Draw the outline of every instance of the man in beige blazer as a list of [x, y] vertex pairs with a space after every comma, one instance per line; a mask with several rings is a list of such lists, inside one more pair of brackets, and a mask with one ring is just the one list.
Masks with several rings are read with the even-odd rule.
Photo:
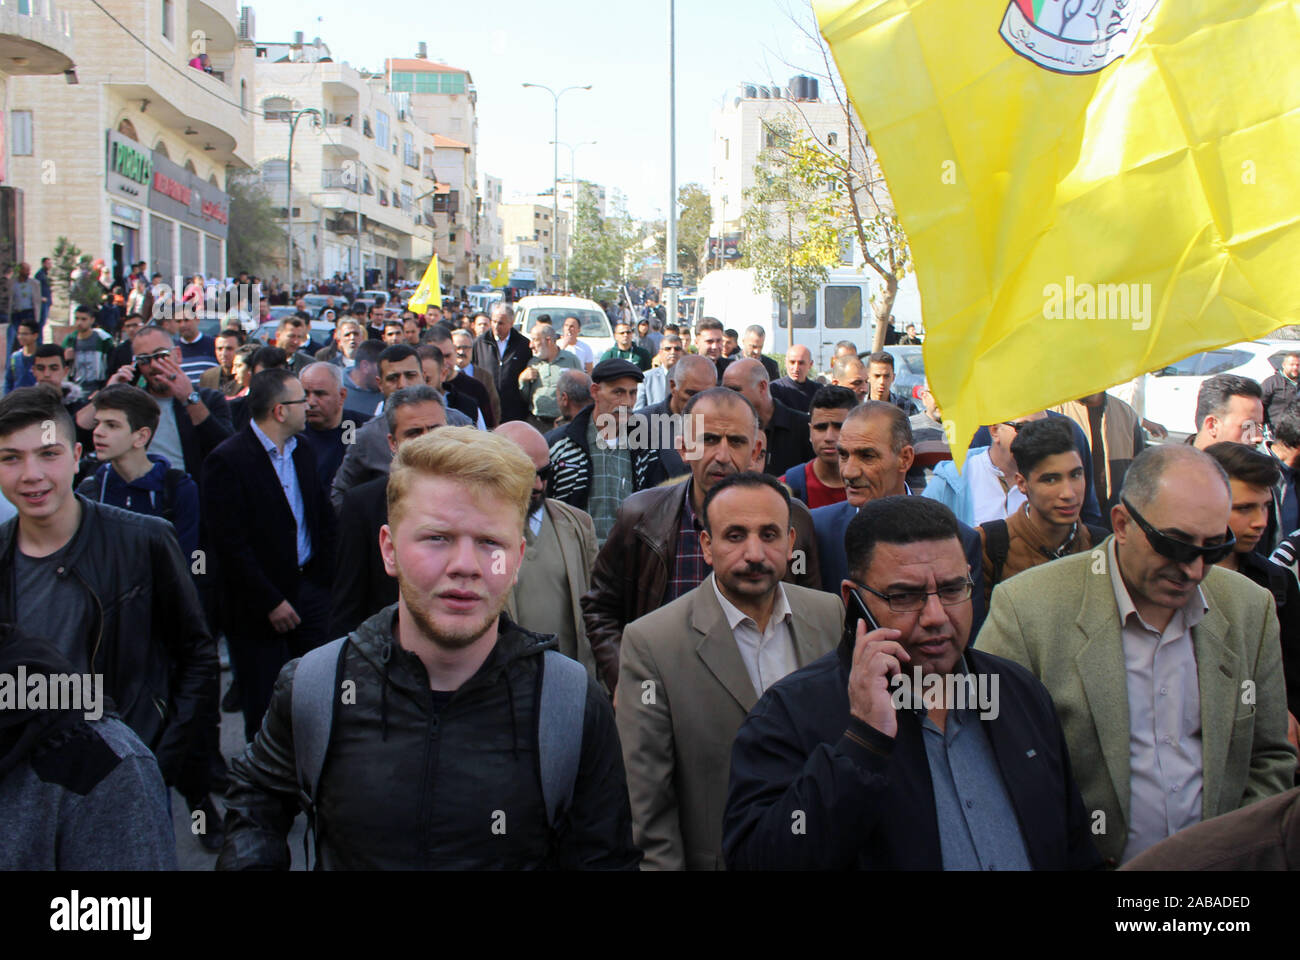
[[549, 450], [542, 434], [524, 421], [508, 421], [494, 430], [521, 446], [538, 470], [524, 532], [526, 551], [504, 611], [513, 621], [528, 630], [557, 636], [559, 652], [582, 663], [594, 679], [601, 682], [585, 628], [579, 599], [589, 588], [590, 574], [597, 552], [593, 521], [586, 512], [545, 496], [546, 485], [550, 472]]
[[845, 617], [842, 602], [835, 595], [782, 582], [795, 542], [788, 490], [774, 478], [753, 471], [728, 475], [711, 489], [703, 504], [701, 546], [713, 572], [694, 590], [629, 624], [623, 633], [616, 713], [632, 806], [635, 843], [644, 851], [643, 869], [723, 869], [722, 822], [727, 793], [731, 748], [737, 730], [762, 693], [780, 678], [828, 653], [839, 642]]
[[1295, 772], [1295, 755], [1287, 740], [1287, 713], [1278, 626], [1271, 595], [1239, 574], [1212, 566], [1233, 543], [1228, 526], [1232, 499], [1228, 479], [1216, 461], [1187, 445], [1151, 447], [1134, 460], [1111, 516], [1115, 533], [1091, 551], [1037, 566], [1003, 582], [993, 592], [990, 614], [977, 639], [977, 649], [1022, 663], [1048, 687], [1064, 728], [1074, 772], [1090, 816], [1097, 847], [1109, 866], [1124, 862], [1178, 830], [1289, 789]]

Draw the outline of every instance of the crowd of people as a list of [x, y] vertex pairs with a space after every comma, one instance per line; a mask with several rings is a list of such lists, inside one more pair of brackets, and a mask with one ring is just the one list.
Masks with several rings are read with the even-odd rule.
[[[30, 706], [0, 711], [0, 867], [174, 869], [178, 842], [200, 842], [221, 869], [289, 868], [288, 834], [299, 811], [309, 819], [312, 863], [324, 869], [1068, 869], [1292, 866], [1300, 671], [1299, 351], [1265, 384], [1224, 374], [1200, 387], [1194, 436], [1173, 444], [1121, 399], [1102, 393], [980, 429], [958, 468], [933, 394], [898, 395], [894, 355], [844, 340], [821, 377], [806, 346], [768, 356], [764, 328], [668, 322], [650, 290], [613, 317], [614, 346], [597, 356], [562, 309], [520, 332], [508, 301], [478, 314], [456, 297], [422, 315], [327, 283], [321, 308], [297, 296], [262, 343], [240, 325], [202, 333], [202, 287], [165, 311], [141, 272], [142, 295], [110, 329], [87, 307], [62, 343], [44, 343], [39, 284], [25, 289], [0, 412], [0, 552], [0, 675], [100, 675], [110, 707], [100, 716]], [[217, 742], [221, 709], [242, 714], [246, 750], [227, 765]], [[173, 834], [169, 789], [186, 799], [197, 839]], [[232, 670], [222, 697], [221, 644]]]

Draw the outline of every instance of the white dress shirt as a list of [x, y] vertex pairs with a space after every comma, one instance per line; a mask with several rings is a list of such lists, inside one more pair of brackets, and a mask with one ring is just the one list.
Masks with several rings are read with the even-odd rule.
[[1203, 759], [1198, 673], [1191, 631], [1209, 609], [1199, 587], [1183, 608], [1175, 612], [1163, 632], [1148, 625], [1138, 613], [1120, 574], [1113, 539], [1108, 546], [1111, 578], [1122, 627], [1130, 732], [1130, 806], [1128, 836], [1121, 858], [1121, 864], [1181, 829], [1202, 821]]
[[720, 591], [715, 577], [710, 576], [710, 581], [735, 639], [739, 651], [757, 695], [761, 696], [773, 684], [798, 668], [791, 629], [792, 616], [783, 587], [778, 582], [773, 608], [765, 631], [760, 634], [755, 621], [732, 604]]
[[987, 449], [969, 456], [963, 472], [969, 486], [973, 513], [972, 526], [995, 520], [1004, 520], [1016, 512], [1028, 500], [1014, 483], [1004, 476], [1001, 470], [993, 464]]

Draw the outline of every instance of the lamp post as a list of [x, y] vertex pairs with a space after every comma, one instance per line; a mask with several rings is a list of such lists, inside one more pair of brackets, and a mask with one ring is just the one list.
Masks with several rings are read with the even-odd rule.
[[[669, 194], [666, 221], [665, 273], [677, 273], [677, 211], [678, 205], [675, 162], [676, 156], [675, 129], [675, 0], [668, 0], [668, 33], [669, 59], [668, 82], [669, 86], [668, 153]], [[677, 315], [677, 288], [664, 287], [660, 292], [664, 302], [665, 316], [675, 322]]]
[[575, 90], [591, 90], [593, 85], [572, 86], [562, 89], [558, 93], [548, 86], [539, 84], [524, 82], [522, 86], [542, 89], [551, 94], [554, 102], [553, 177], [553, 211], [551, 237], [552, 259], [551, 277], [553, 282], [558, 271], [557, 265], [558, 255], [556, 242], [558, 229], [558, 103], [563, 94]]
[[[571, 210], [570, 232], [568, 238], [571, 243], [572, 234], [576, 229], [576, 210], [577, 190], [575, 166], [575, 154], [577, 149], [587, 145], [596, 145], [598, 141], [585, 141], [575, 145], [563, 142], [558, 144], [567, 148], [570, 152]], [[564, 274], [566, 291], [569, 286], [569, 261], [568, 252], [566, 247], [564, 261], [565, 267]]]
[[297, 125], [301, 118], [310, 115], [313, 128], [319, 131], [322, 127], [322, 114], [317, 108], [305, 108], [290, 113], [290, 126], [287, 169], [286, 209], [287, 217], [287, 284], [290, 303], [293, 299], [293, 266], [292, 262], [293, 248], [292, 226], [293, 222], [292, 193], [293, 143]]

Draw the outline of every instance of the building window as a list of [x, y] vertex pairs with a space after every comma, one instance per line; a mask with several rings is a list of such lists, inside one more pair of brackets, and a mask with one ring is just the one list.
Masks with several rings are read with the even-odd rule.
[[174, 40], [174, 4], [173, 0], [162, 0], [162, 19], [161, 24], [163, 37], [170, 41]]
[[827, 145], [831, 147], [837, 146], [838, 140], [838, 136], [837, 132], [829, 132], [827, 135]]
[[128, 119], [123, 119], [119, 124], [117, 128], [117, 132], [130, 139], [138, 142], [139, 138], [132, 122]]
[[263, 101], [263, 116], [266, 121], [280, 121], [287, 122], [291, 119], [292, 103], [288, 98], [280, 97], [271, 97]]
[[32, 112], [15, 110], [10, 112], [10, 121], [12, 134], [11, 149], [14, 155], [30, 156], [34, 153], [33, 141]]
[[241, 111], [246, 110], [247, 98], [247, 85], [246, 80], [240, 80], [240, 105]]
[[466, 88], [466, 78], [463, 73], [451, 72], [416, 71], [397, 71], [392, 74], [392, 92], [451, 94], [464, 93]]
[[376, 136], [381, 147], [386, 146], [390, 141], [390, 134], [389, 127], [390, 119], [387, 112], [376, 110]]

